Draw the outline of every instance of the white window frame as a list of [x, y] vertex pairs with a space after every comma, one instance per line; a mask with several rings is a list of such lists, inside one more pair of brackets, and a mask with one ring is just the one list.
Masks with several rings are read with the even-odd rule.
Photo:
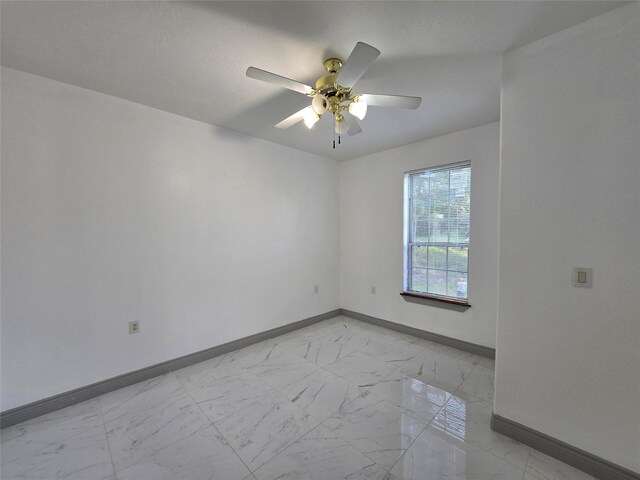
[[[427, 172], [435, 172], [445, 170], [449, 171], [461, 168], [471, 168], [471, 160], [409, 171], [404, 173], [404, 204], [403, 227], [403, 242], [404, 246], [403, 253], [403, 296], [415, 297], [436, 300], [456, 304], [469, 306], [469, 278], [470, 238], [465, 242], [461, 243], [441, 242], [415, 242], [412, 238], [412, 184], [411, 180], [412, 176], [418, 175]], [[411, 281], [412, 279], [412, 252], [414, 246], [432, 246], [463, 247], [467, 247], [467, 284], [466, 297], [450, 296], [413, 290]], [[446, 272], [453, 271], [448, 269], [448, 263]], [[469, 187], [469, 194], [471, 197], [471, 190]], [[471, 218], [471, 211], [468, 217]]]

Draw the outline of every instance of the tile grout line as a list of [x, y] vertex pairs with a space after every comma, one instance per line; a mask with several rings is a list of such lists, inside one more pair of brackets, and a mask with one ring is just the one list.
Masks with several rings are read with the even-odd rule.
[[[392, 470], [399, 461], [403, 458], [406, 453], [417, 440], [420, 435], [422, 435], [433, 422], [439, 413], [440, 414], [444, 409], [451, 399], [456, 393], [461, 392], [466, 395], [468, 395], [480, 401], [490, 403], [483, 399], [468, 393], [461, 390], [465, 380], [474, 373], [481, 369], [478, 367], [490, 368], [478, 363], [475, 363], [465, 357], [456, 360], [461, 360], [473, 365], [467, 376], [455, 387], [449, 398], [438, 410], [431, 419], [403, 452], [402, 454], [386, 472], [389, 476]], [[469, 442], [473, 445], [483, 451], [516, 468], [522, 468], [500, 457], [494, 453], [472, 442]], [[404, 339], [389, 336], [390, 339], [411, 345], [416, 347], [423, 351], [429, 351], [429, 347], [424, 347], [403, 341]], [[523, 469], [522, 479], [524, 479], [529, 458], [531, 454], [531, 449], [529, 449], [527, 460]], [[415, 355], [398, 366], [394, 365], [395, 371], [399, 371], [402, 366], [407, 363], [419, 353]], [[370, 343], [368, 343], [354, 351], [367, 355], [369, 354], [360, 351], [363, 349]], [[386, 378], [394, 372], [390, 372], [385, 378]], [[404, 409], [403, 407], [399, 406], [399, 408]], [[436, 381], [435, 377], [432, 381]], [[366, 390], [369, 392], [370, 388]]]
[[[183, 441], [204, 429], [207, 428], [208, 424], [192, 432], [184, 437], [166, 445], [159, 449], [141, 458], [136, 461], [126, 465], [119, 471], [123, 471], [128, 468], [138, 464], [144, 460], [157, 454]], [[174, 381], [176, 381], [184, 391], [188, 394], [187, 389], [182, 385], [177, 376], [173, 372], [169, 372], [145, 381], [147, 382], [156, 378], [173, 376]], [[205, 415], [206, 420], [210, 422], [209, 418]], [[193, 399], [192, 398], [189, 394], [189, 398]], [[106, 421], [105, 423], [105, 430], [106, 428]], [[114, 471], [115, 469], [115, 462], [114, 464]], [[148, 390], [142, 390], [146, 392]], [[116, 474], [117, 476], [117, 469]]]
[[252, 475], [259, 469], [275, 458], [277, 457], [290, 447], [292, 445], [311, 432], [320, 426], [324, 422], [321, 422], [303, 409], [294, 404], [287, 398], [278, 391], [271, 387], [280, 397], [284, 399], [291, 404], [296, 408], [300, 410], [313, 419], [319, 422], [319, 423], [310, 429], [305, 431], [298, 437], [297, 437], [291, 442], [287, 444], [283, 447], [281, 451], [276, 454], [272, 457], [262, 463], [257, 467], [253, 470], [249, 469]]
[[[325, 422], [321, 422], [306, 432], [298, 438], [297, 438], [292, 442], [288, 444], [278, 453], [261, 464], [252, 471], [250, 470], [251, 475], [252, 475], [257, 479], [254, 473], [264, 466], [284, 453], [287, 449], [307, 435], [312, 432], [323, 424]], [[311, 416], [308, 412], [307, 414]], [[313, 418], [317, 420], [314, 416]], [[285, 472], [288, 473], [290, 472]]]
[[[359, 385], [355, 385], [342, 376], [326, 368], [330, 365], [342, 359], [355, 353], [360, 353], [367, 356], [377, 360], [375, 357], [366, 353], [361, 351], [363, 349], [369, 345], [371, 338], [369, 338], [366, 344], [361, 346], [347, 354], [326, 365], [320, 367], [328, 372], [333, 374], [342, 379], [348, 383], [357, 387], [358, 388], [366, 388]], [[389, 365], [389, 362], [384, 362], [395, 369], [394, 370], [400, 370], [400, 366], [393, 365]], [[411, 360], [414, 356], [418, 354], [417, 352], [416, 354], [406, 361], [402, 362], [402, 364], [406, 363]], [[425, 351], [426, 349], [417, 346], [421, 351]], [[378, 332], [374, 331], [374, 335], [382, 335]], [[383, 377], [384, 379], [393, 372], [391, 372]], [[328, 340], [337, 343], [341, 343], [333, 340]], [[393, 337], [389, 337], [395, 340], [398, 340]], [[356, 328], [362, 328], [358, 327], [356, 324]], [[379, 328], [384, 328], [383, 326]], [[384, 330], [389, 330], [388, 328]]]
[[[364, 389], [364, 392], [351, 401], [347, 402], [347, 405], [353, 402], [358, 398], [366, 394], [372, 395], [382, 401], [385, 401], [407, 413], [411, 413], [404, 408], [383, 398], [371, 391], [373, 386], [367, 387], [363, 387], [359, 385], [355, 385], [343, 377], [327, 369], [324, 370], [335, 375], [356, 388]], [[389, 469], [383, 469], [386, 475], [389, 475], [391, 470], [395, 465], [404, 455], [411, 446], [433, 421], [437, 415], [449, 401], [450, 397], [444, 405], [438, 409], [438, 410], [409, 445], [403, 452], [397, 460], [393, 463]], [[341, 438], [363, 455], [379, 466], [379, 464], [367, 454], [361, 451], [350, 442], [349, 440], [338, 434]], [[381, 381], [396, 372], [400, 372], [401, 366], [397, 366], [393, 365], [393, 370], [388, 374], [383, 377]], [[369, 345], [369, 342], [350, 353], [359, 352], [372, 358], [376, 358], [362, 351], [359, 351]], [[401, 363], [403, 364], [408, 363], [415, 355], [409, 359]], [[329, 418], [333, 418], [336, 412]], [[426, 349], [420, 348], [420, 350], [425, 351]], [[392, 337], [391, 337], [393, 340], [398, 340]], [[322, 422], [324, 424], [327, 419]], [[390, 363], [385, 361], [388, 365]]]
[[[260, 465], [253, 471], [250, 470], [251, 474], [255, 476], [255, 472], [263, 466], [282, 454], [295, 443], [322, 425], [337, 412], [335, 412], [329, 417], [323, 420], [318, 419], [312, 415], [307, 410], [300, 407], [293, 402], [285, 395], [280, 391], [290, 386], [294, 383], [317, 373], [321, 370], [332, 374], [341, 379], [350, 385], [354, 386], [351, 382], [328, 370], [323, 366], [317, 365], [302, 357], [298, 356], [298, 357], [307, 362], [318, 367], [318, 370], [307, 374], [300, 378], [282, 387], [282, 389], [276, 389], [256, 375], [256, 377], [264, 383], [283, 399], [315, 420], [319, 422], [319, 423], [296, 439], [292, 442], [288, 444], [278, 453]], [[339, 435], [345, 442], [355, 448], [348, 440]], [[248, 370], [248, 366], [244, 368]], [[360, 451], [356, 448], [358, 452]]]
[[403, 452], [400, 456], [387, 471], [387, 475], [391, 474], [391, 471], [400, 460], [404, 457], [406, 453], [417, 440], [426, 430], [433, 422], [436, 417], [446, 406], [450, 400], [454, 396], [451, 394], [449, 398], [430, 420], [429, 420], [425, 426], [409, 445]]
[[[319, 423], [309, 430], [304, 432], [301, 436], [296, 438], [292, 442], [288, 444], [278, 453], [261, 464], [252, 471], [244, 461], [238, 454], [226, 437], [220, 431], [215, 424], [202, 409], [199, 403], [195, 401], [189, 391], [179, 379], [178, 380], [191, 399], [205, 416], [210, 423], [220, 435], [238, 458], [254, 478], [256, 478], [254, 472], [281, 454], [292, 445], [317, 428], [323, 423], [305, 410], [296, 405], [277, 389], [276, 389], [263, 380], [257, 375], [253, 374], [254, 377], [265, 385], [276, 395], [288, 402], [296, 408], [308, 415]], [[235, 360], [241, 364], [243, 369], [249, 373], [251, 373], [248, 366], [244, 364], [239, 360]], [[316, 373], [317, 371], [304, 375], [301, 379]], [[219, 421], [223, 421], [234, 413], [231, 413]], [[288, 386], [296, 382], [295, 381], [284, 387]], [[257, 400], [255, 404], [261, 400]], [[308, 360], [304, 359], [303, 360], [308, 362]]]
[[[306, 431], [301, 435], [291, 442], [286, 445], [281, 451], [261, 464], [253, 470], [250, 470], [251, 474], [255, 476], [255, 472], [260, 468], [268, 463], [272, 460], [280, 455], [285, 451], [292, 445], [314, 430], [320, 426], [323, 422], [318, 419], [312, 415], [304, 409], [296, 405], [282, 393], [281, 393], [279, 389], [276, 389], [267, 384], [276, 394], [289, 403], [319, 423], [312, 428]], [[317, 371], [301, 377], [301, 379], [316, 373]], [[283, 387], [283, 389], [295, 383], [295, 381]]]
[[[520, 468], [519, 466], [501, 457], [492, 451], [488, 450], [484, 447], [480, 445], [476, 442], [469, 440], [464, 440], [474, 446], [487, 453], [492, 455], [497, 458], [515, 467]], [[460, 393], [471, 397], [479, 402], [490, 404], [488, 401], [463, 391], [458, 388], [451, 395], [452, 397], [460, 392]], [[526, 471], [527, 464], [532, 451], [531, 447], [529, 447], [506, 436], [505, 438], [518, 444], [528, 449], [527, 458], [522, 468]], [[504, 435], [498, 434], [502, 436]], [[524, 478], [524, 472], [523, 475]]]
[[212, 426], [225, 442], [251, 475], [253, 476], [253, 473], [246, 464], [226, 438], [220, 431], [216, 426], [212, 419], [206, 414], [198, 402], [196, 402], [191, 393], [182, 382], [179, 377], [176, 377], [178, 381], [189, 397], [192, 401], [205, 417], [209, 422], [210, 426]]
[[[387, 471], [386, 469], [386, 475], [391, 475], [391, 471], [400, 460], [404, 457], [406, 453], [417, 440], [427, 429], [433, 422], [437, 416], [441, 411], [445, 409], [446, 406], [454, 395], [458, 392], [462, 386], [464, 382], [464, 377], [463, 380], [455, 387], [447, 400], [438, 410], [427, 423], [423, 429], [420, 432], [407, 447], [396, 461], [392, 465]], [[391, 372], [383, 378], [383, 380], [397, 371], [398, 372], [403, 373], [399, 370], [403, 367], [402, 366], [410, 361], [420, 353], [417, 353], [405, 361], [401, 365], [395, 366], [397, 365], [389, 365], [394, 367], [394, 371]], [[390, 339], [403, 343], [407, 343], [409, 345], [419, 348], [421, 352], [429, 351], [429, 348], [416, 345], [409, 342], [404, 342], [403, 339], [400, 339], [393, 336], [389, 336]], [[472, 362], [466, 362], [468, 363], [472, 363], [473, 365], [467, 377], [473, 373], [480, 364], [476, 364]], [[365, 355], [372, 356], [360, 351], [370, 344], [368, 342], [366, 344], [354, 351], [361, 353]], [[389, 403], [396, 406], [402, 410], [406, 412], [406, 409], [400, 406], [396, 405], [392, 402]], [[375, 393], [371, 392], [371, 387], [366, 390], [367, 393], [370, 393], [376, 396]], [[374, 333], [376, 334], [383, 335], [379, 331]], [[500, 458], [494, 454], [493, 454], [496, 458]], [[430, 381], [436, 381], [435, 378]], [[471, 395], [473, 398], [478, 398], [472, 395]], [[465, 360], [463, 359], [455, 359], [458, 360]], [[388, 364], [390, 362], [384, 362]], [[384, 328], [383, 326], [379, 328]], [[490, 451], [486, 453], [491, 453]], [[478, 446], [474, 444], [476, 447]], [[369, 458], [369, 457], [365, 454]]]
[[[315, 374], [322, 370], [336, 376], [350, 385], [355, 387], [364, 391], [354, 399], [346, 403], [350, 404], [363, 395], [368, 394], [387, 402], [407, 413], [411, 413], [404, 408], [386, 400], [372, 392], [370, 387], [365, 387], [355, 384], [338, 374], [326, 368], [328, 366], [347, 356], [357, 352], [375, 359], [373, 356], [361, 351], [369, 345], [372, 341], [388, 339], [413, 346], [420, 350], [410, 358], [397, 365], [386, 361], [383, 362], [394, 369], [382, 378], [385, 378], [394, 373], [399, 372], [401, 367], [421, 352], [428, 351], [428, 348], [404, 342], [400, 339], [386, 335], [384, 331], [382, 332], [376, 330], [372, 334], [364, 329], [362, 333], [368, 334], [367, 342], [344, 356], [339, 358], [327, 365], [319, 365], [297, 354], [293, 353], [292, 354], [310, 364], [318, 367], [318, 370], [311, 372], [296, 380], [284, 386], [280, 389], [276, 389], [264, 381], [261, 381], [280, 397], [319, 422], [316, 426], [305, 432], [287, 445], [278, 453], [261, 464], [253, 470], [247, 467], [251, 474], [255, 477], [255, 472], [282, 454], [295, 443], [322, 425], [329, 419], [335, 416], [339, 411], [334, 412], [331, 416], [321, 421], [302, 408], [293, 403], [281, 390], [282, 390], [296, 382]], [[463, 382], [461, 381], [454, 389], [449, 398], [437, 411], [408, 446], [403, 451], [397, 460], [388, 469], [382, 468], [386, 475], [390, 475], [390, 471], [405, 454], [417, 439], [433, 422], [436, 417], [445, 407], [453, 395], [459, 389]], [[371, 461], [376, 465], [380, 466], [377, 462], [368, 455], [357, 448], [349, 440], [338, 433], [335, 433], [345, 442]], [[344, 344], [328, 338], [331, 334], [321, 335], [317, 339], [313, 339], [306, 343], [325, 340], [340, 345]], [[211, 422], [237, 456], [240, 458], [226, 438], [219, 431], [213, 422]], [[246, 371], [250, 371], [252, 365], [248, 365], [238, 360]], [[283, 344], [277, 342], [271, 349]], [[477, 365], [475, 363], [469, 374], [474, 370]], [[361, 329], [358, 325], [354, 326], [358, 329]], [[274, 337], [274, 341], [279, 337]], [[240, 459], [245, 466], [247, 465]], [[259, 376], [255, 376], [260, 380]], [[355, 332], [356, 334], [362, 332]]]
[[[359, 389], [363, 389], [365, 391], [352, 400], [346, 403], [346, 405], [350, 404], [365, 394], [373, 395], [374, 397], [378, 398], [382, 401], [388, 401], [381, 397], [370, 391], [372, 389], [357, 385], [351, 382], [345, 378], [337, 374], [326, 368], [326, 366], [321, 366], [313, 363], [308, 360], [303, 358], [304, 360], [317, 366], [321, 369], [341, 379], [350, 385], [355, 387]], [[390, 469], [386, 469], [382, 467], [373, 459], [370, 456], [363, 452], [352, 444], [351, 441], [338, 433], [333, 432], [337, 435], [344, 441], [358, 452], [368, 459], [384, 471], [385, 471], [385, 476], [389, 474]], [[364, 348], [370, 344], [371, 338], [369, 338], [366, 344], [354, 350], [348, 354], [340, 358], [343, 358], [356, 352], [358, 352], [373, 358], [372, 356], [360, 351]], [[339, 409], [330, 416], [322, 421], [315, 427], [298, 439], [297, 438], [296, 442], [309, 433], [325, 423], [326, 421], [335, 416], [335, 414], [339, 412]], [[286, 446], [281, 453], [279, 453], [266, 462], [262, 464], [258, 469], [281, 454], [295, 442], [294, 442]], [[339, 342], [325, 338], [328, 336], [324, 335], [320, 340], [324, 339], [325, 340], [333, 342], [340, 345], [344, 345]], [[385, 378], [390, 375], [401, 368], [394, 365], [393, 367], [393, 371], [387, 375], [382, 378]], [[304, 376], [301, 379], [305, 378], [310, 375], [317, 373], [317, 371]], [[435, 414], [433, 418], [427, 424], [420, 433], [429, 425], [435, 416]], [[307, 410], [301, 409], [306, 413], [314, 418], [311, 414], [306, 411]], [[391, 402], [388, 403], [395, 406], [399, 408], [404, 411], [402, 408], [397, 406]], [[378, 332], [374, 332], [374, 335], [382, 335]], [[336, 362], [341, 359], [338, 358], [331, 364]], [[290, 400], [282, 395], [287, 401], [291, 401]], [[403, 362], [403, 364], [409, 361], [410, 359]], [[292, 382], [288, 385], [290, 385], [296, 382]], [[397, 463], [396, 461], [391, 468]], [[404, 451], [403, 453], [400, 458], [404, 455]], [[390, 362], [384, 362], [388, 364]], [[254, 472], [258, 470], [256, 469]]]
[[109, 437], [107, 430], [106, 423], [104, 417], [102, 405], [101, 396], [97, 397], [98, 403], [98, 407], [103, 428], [105, 434], [105, 438], [106, 438], [113, 470], [114, 480], [117, 480], [118, 475], [117, 474], [115, 463], [113, 459], [113, 454], [111, 448]]
[[529, 446], [529, 452], [527, 457], [527, 461], [525, 462], [525, 466], [523, 470], [522, 480], [524, 480], [526, 476], [527, 469], [532, 455], [532, 450]]
[[[484, 447], [473, 441], [465, 440], [467, 442], [472, 445], [489, 454], [508, 464], [517, 468], [522, 468], [517, 465], [501, 457], [492, 451], [488, 450]], [[467, 396], [471, 397], [479, 402], [490, 404], [490, 402], [484, 399], [468, 393], [461, 390], [462, 383], [455, 389], [450, 398], [459, 393]], [[506, 437], [508, 439], [528, 449], [527, 459], [524, 463], [523, 471], [523, 475], [522, 480], [524, 477], [532, 449], [521, 443], [513, 440]], [[448, 403], [450, 399], [446, 402]]]

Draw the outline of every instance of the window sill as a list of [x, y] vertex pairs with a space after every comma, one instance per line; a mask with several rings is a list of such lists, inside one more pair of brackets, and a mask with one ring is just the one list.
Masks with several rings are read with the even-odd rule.
[[418, 302], [437, 306], [438, 303], [452, 306], [459, 307], [465, 310], [471, 306], [467, 300], [461, 300], [453, 298], [437, 296], [433, 295], [410, 292], [404, 292], [399, 293], [405, 300], [410, 301], [418, 300], [423, 302]]

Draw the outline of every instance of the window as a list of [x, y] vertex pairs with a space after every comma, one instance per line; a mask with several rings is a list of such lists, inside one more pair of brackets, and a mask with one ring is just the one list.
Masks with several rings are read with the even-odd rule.
[[468, 266], [470, 211], [470, 189], [471, 169], [470, 162], [449, 165], [405, 173], [405, 213], [404, 220], [405, 266], [404, 293], [413, 294], [466, 304], [468, 297]]

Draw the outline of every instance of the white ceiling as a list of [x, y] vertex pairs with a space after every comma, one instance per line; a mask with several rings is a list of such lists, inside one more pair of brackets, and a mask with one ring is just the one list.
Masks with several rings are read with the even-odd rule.
[[[499, 120], [500, 54], [594, 17], [626, 2], [597, 1], [397, 2], [244, 2], [115, 2], [1, 1], [1, 60], [3, 65], [122, 98], [330, 158], [347, 159]], [[358, 40], [369, 43], [383, 52], [353, 90], [358, 92], [420, 96], [424, 99], [418, 111], [372, 107], [361, 124], [364, 133], [344, 138], [339, 148], [331, 149], [332, 123], [325, 117], [310, 131], [301, 123], [287, 130], [278, 130], [273, 125], [310, 103], [306, 96], [245, 77], [247, 66], [255, 66], [311, 85], [324, 73], [323, 60], [334, 55], [345, 60]]]

